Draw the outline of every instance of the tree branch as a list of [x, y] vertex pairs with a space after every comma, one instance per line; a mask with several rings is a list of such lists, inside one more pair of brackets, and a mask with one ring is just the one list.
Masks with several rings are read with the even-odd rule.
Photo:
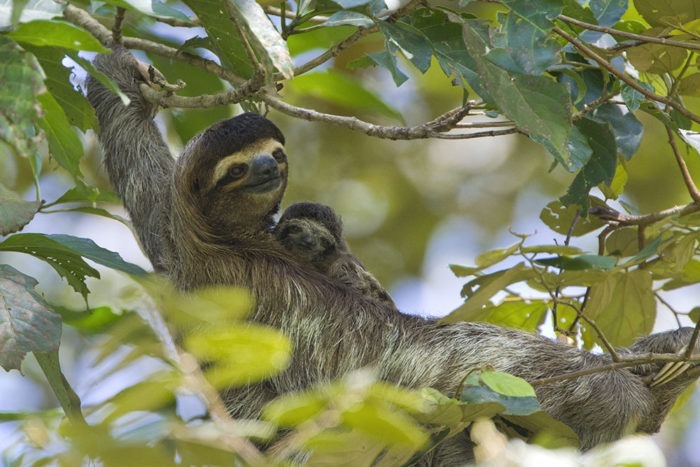
[[700, 50], [700, 44], [689, 42], [678, 41], [661, 37], [652, 36], [648, 36], [617, 30], [613, 28], [605, 27], [588, 23], [564, 15], [560, 15], [555, 18], [568, 23], [586, 29], [626, 38], [638, 41], [641, 43], [653, 43], [667, 46], [676, 47], [692, 50]]
[[680, 170], [689, 193], [694, 202], [700, 202], [700, 192], [694, 182], [690, 174], [686, 163], [682, 156], [676, 143], [674, 130], [665, 125], [669, 143], [671, 147], [675, 158]]
[[663, 210], [644, 215], [631, 215], [619, 212], [609, 207], [595, 207], [590, 209], [589, 213], [598, 217], [603, 220], [614, 222], [621, 226], [632, 226], [634, 225], [642, 227], [649, 225], [669, 217], [676, 216], [683, 216], [700, 211], [700, 203], [693, 202], [688, 204], [677, 206]]
[[612, 64], [582, 42], [570, 35], [559, 27], [555, 26], [552, 30], [569, 42], [586, 56], [592, 59], [609, 72], [628, 85], [649, 99], [662, 103], [674, 109], [684, 116], [695, 122], [700, 123], [700, 116], [693, 113], [688, 110], [683, 106], [671, 99], [654, 93], [642, 86], [633, 79], [615, 68]]

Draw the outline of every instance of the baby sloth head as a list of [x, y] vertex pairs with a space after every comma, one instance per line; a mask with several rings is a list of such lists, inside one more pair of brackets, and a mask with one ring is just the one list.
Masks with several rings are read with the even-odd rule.
[[300, 259], [312, 264], [323, 273], [326, 269], [339, 254], [347, 252], [347, 248], [342, 238], [342, 224], [340, 219], [329, 206], [307, 202], [293, 204], [286, 209], [275, 229], [274, 234], [278, 241], [290, 252]]

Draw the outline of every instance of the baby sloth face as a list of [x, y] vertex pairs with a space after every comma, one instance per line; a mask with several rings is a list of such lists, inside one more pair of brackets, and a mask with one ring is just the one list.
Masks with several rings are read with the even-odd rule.
[[338, 245], [332, 233], [321, 223], [315, 220], [307, 218], [293, 218], [285, 220], [278, 226], [276, 234], [278, 239], [288, 251], [303, 259], [312, 263], [319, 263], [328, 259], [336, 254]]

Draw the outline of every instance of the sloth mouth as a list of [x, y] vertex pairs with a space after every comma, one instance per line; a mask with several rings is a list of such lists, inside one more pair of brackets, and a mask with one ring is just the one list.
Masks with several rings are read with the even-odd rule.
[[245, 191], [253, 193], [262, 193], [270, 191], [278, 188], [281, 182], [281, 176], [274, 176], [272, 177], [268, 177], [261, 179], [254, 180], [244, 186]]

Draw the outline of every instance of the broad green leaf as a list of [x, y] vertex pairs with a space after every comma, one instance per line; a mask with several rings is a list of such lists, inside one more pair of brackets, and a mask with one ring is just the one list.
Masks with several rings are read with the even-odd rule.
[[38, 100], [42, 107], [44, 115], [37, 120], [37, 125], [45, 132], [49, 145], [50, 153], [63, 168], [76, 178], [82, 176], [79, 166], [80, 160], [83, 155], [83, 146], [78, 136], [71, 126], [63, 110], [52, 95], [48, 93], [37, 96]]
[[416, 68], [423, 73], [427, 71], [431, 64], [432, 48], [427, 40], [420, 31], [405, 23], [399, 22], [394, 24], [387, 22], [379, 22], [380, 31], [384, 34], [386, 42], [395, 45]]
[[90, 239], [61, 234], [47, 235], [47, 237], [70, 249], [82, 256], [104, 266], [136, 276], [142, 276], [146, 274], [144, 270], [138, 266], [124, 261], [118, 253], [106, 249], [99, 246]]
[[512, 300], [505, 301], [498, 305], [487, 306], [476, 312], [471, 315], [471, 320], [478, 322], [487, 322], [501, 326], [512, 328], [525, 330], [531, 332], [537, 332], [538, 328], [544, 321], [548, 307], [546, 303], [542, 301], [537, 301], [527, 302], [523, 300]]
[[310, 391], [309, 392], [284, 394], [265, 405], [262, 411], [262, 417], [282, 427], [294, 427], [314, 417], [322, 412], [326, 407], [329, 401], [328, 396], [318, 392]]
[[185, 21], [189, 21], [188, 17], [177, 9], [170, 6], [165, 3], [158, 0], [107, 0], [107, 3], [124, 8], [128, 10], [138, 12], [150, 17], [173, 18]]
[[138, 411], [156, 412], [174, 404], [176, 391], [180, 382], [179, 376], [172, 372], [167, 371], [163, 371], [152, 376], [145, 380], [138, 382], [127, 387], [108, 400], [106, 407], [108, 414], [104, 422], [112, 422], [122, 416]]
[[366, 401], [344, 411], [341, 416], [344, 424], [361, 432], [376, 438], [389, 444], [404, 445], [413, 449], [420, 449], [428, 440], [428, 435], [411, 417], [387, 405], [378, 402], [374, 403]]
[[503, 249], [492, 250], [481, 254], [476, 258], [476, 263], [479, 268], [484, 269], [500, 262], [516, 253], [522, 245], [522, 241]]
[[85, 283], [86, 276], [100, 278], [99, 272], [86, 263], [76, 251], [64, 245], [47, 235], [34, 233], [15, 234], [0, 243], [0, 251], [12, 251], [24, 253], [34, 256], [48, 263], [61, 276], [65, 278], [70, 286], [86, 298], [89, 291]]
[[23, 44], [23, 48], [29, 51], [37, 58], [45, 74], [45, 85], [66, 114], [70, 123], [83, 131], [97, 126], [97, 121], [93, 109], [83, 94], [75, 89], [71, 82], [71, 75], [76, 71], [75, 67], [71, 68], [64, 66], [63, 61], [66, 56], [66, 50], [55, 47], [42, 47]]
[[387, 104], [378, 96], [364, 88], [358, 81], [338, 72], [330, 70], [326, 72], [310, 73], [298, 77], [289, 83], [288, 88], [298, 93], [315, 97], [353, 110], [357, 112], [367, 112], [379, 114], [399, 120], [401, 119], [401, 114], [396, 110]]
[[280, 72], [284, 78], [291, 79], [294, 74], [294, 66], [286, 43], [265, 13], [262, 7], [254, 0], [222, 0], [230, 2], [232, 6], [231, 13], [235, 15], [238, 26], [244, 29], [240, 33], [244, 34], [256, 53], [257, 58], [266, 69], [270, 75], [276, 71]]
[[[477, 372], [467, 376], [458, 399], [465, 402], [478, 404], [492, 402], [498, 403], [506, 407], [502, 414], [523, 415], [528, 415], [537, 412], [541, 410], [538, 400], [534, 395], [524, 396], [517, 396], [505, 395], [496, 391], [488, 386], [482, 378], [484, 373]], [[501, 385], [496, 385], [502, 390], [509, 392], [515, 392], [519, 393], [525, 391], [524, 387], [521, 382], [517, 382], [517, 388], [509, 390]], [[499, 377], [495, 377], [494, 380], [499, 380]]]
[[366, 5], [372, 2], [374, 0], [330, 0], [332, 1], [340, 6], [345, 9], [349, 9], [354, 8], [361, 6]]
[[83, 29], [70, 23], [54, 20], [37, 20], [26, 23], [22, 23], [13, 31], [6, 35], [19, 43], [25, 43], [37, 46], [52, 46], [81, 51], [90, 51], [102, 53], [108, 52], [96, 38]]
[[604, 282], [591, 287], [589, 297], [585, 311], [586, 315], [596, 323], [612, 345], [622, 347], [631, 345], [637, 337], [649, 334], [652, 330], [656, 315], [656, 303], [652, 287], [653, 283], [651, 272], [644, 270], [634, 270], [627, 272], [621, 272], [610, 274]]
[[659, 44], [645, 44], [631, 48], [626, 54], [627, 59], [636, 69], [640, 71], [659, 74], [670, 73], [679, 68], [683, 65], [689, 52], [682, 48], [661, 45]]
[[[61, 3], [50, 0], [28, 0], [24, 6], [20, 3], [12, 0], [0, 0], [0, 29], [5, 29], [18, 22], [24, 23], [40, 19], [47, 20], [61, 15], [66, 5]], [[21, 6], [21, 12], [17, 11], [17, 6]]]
[[172, 322], [188, 330], [203, 324], [218, 326], [229, 326], [233, 323], [245, 319], [252, 309], [252, 299], [249, 291], [239, 288], [227, 286], [215, 286], [200, 289], [190, 293], [185, 293], [174, 290], [167, 284], [156, 282], [154, 292], [160, 296], [160, 300]]
[[540, 411], [525, 416], [508, 414], [501, 415], [503, 418], [512, 424], [519, 426], [521, 429], [517, 430], [516, 436], [521, 434], [523, 430], [538, 435], [535, 439], [535, 443], [540, 444], [540, 439], [539, 435], [543, 433], [548, 437], [552, 436], [556, 438], [554, 441], [557, 447], [567, 446], [579, 448], [579, 439], [575, 432], [567, 425], [557, 420], [545, 412]]
[[579, 255], [581, 256], [571, 257], [562, 256], [554, 258], [547, 258], [534, 260], [536, 263], [565, 270], [582, 270], [595, 268], [604, 270], [611, 269], [616, 266], [616, 258], [608, 256], [588, 255]]
[[488, 52], [486, 57], [503, 68], [513, 72], [534, 75], [540, 75], [549, 67], [559, 62], [559, 51], [560, 47], [557, 41], [550, 37], [553, 24], [551, 20], [561, 13], [562, 9], [561, 2], [550, 0], [510, 0], [503, 2], [512, 9], [501, 22], [501, 30], [494, 38], [494, 48]]
[[[630, 86], [625, 83], [621, 83], [621, 90], [620, 94], [625, 104], [628, 108], [631, 113], [639, 109], [641, 104], [645, 102], [646, 98], [643, 94], [636, 89]], [[649, 90], [653, 92], [654, 88], [646, 84], [642, 84]]]
[[[397, 87], [401, 86], [409, 77], [399, 68], [396, 57], [395, 55], [387, 51], [382, 51], [368, 55], [369, 59], [378, 65], [386, 69], [391, 73], [393, 81]], [[353, 64], [357, 65], [357, 60]]]
[[352, 11], [338, 11], [329, 16], [327, 20], [323, 23], [324, 27], [333, 27], [349, 25], [359, 27], [370, 27], [374, 25], [374, 23], [371, 18], [361, 13]]
[[59, 316], [52, 311], [44, 300], [34, 289], [37, 284], [35, 279], [21, 273], [8, 265], [0, 264], [0, 331], [0, 365], [7, 371], [20, 368], [22, 361], [28, 352], [51, 352], [58, 350], [61, 334], [61, 321]]
[[22, 50], [17, 44], [4, 36], [0, 35], [0, 66], [0, 122], [0, 139], [9, 145], [18, 156], [29, 157], [35, 154], [36, 150], [34, 139], [35, 133], [33, 121], [38, 117], [38, 105], [36, 101], [36, 96], [45, 92], [42, 72], [35, 58]]
[[630, 160], [637, 151], [641, 143], [644, 128], [637, 118], [630, 112], [623, 114], [619, 105], [605, 104], [596, 109], [593, 115], [595, 120], [609, 123], [615, 137], [616, 147], [626, 160]]
[[[573, 205], [566, 206], [559, 201], [552, 201], [540, 212], [540, 218], [544, 224], [557, 233], [564, 235], [570, 234], [575, 237], [581, 236], [603, 227], [605, 222], [594, 216], [583, 217], [580, 207]], [[605, 205], [602, 201], [596, 198], [589, 198], [589, 203], [594, 206], [599, 205]]]
[[66, 203], [84, 202], [91, 203], [103, 202], [110, 203], [119, 203], [120, 199], [116, 193], [108, 191], [104, 191], [96, 187], [90, 186], [86, 184], [81, 180], [77, 180], [72, 188], [68, 190], [55, 201], [47, 205], [52, 206], [59, 204]]
[[463, 24], [463, 36], [468, 50], [476, 63], [478, 74], [465, 76], [473, 88], [488, 102], [495, 106], [534, 141], [542, 145], [569, 171], [572, 167], [571, 156], [567, 144], [572, 128], [570, 95], [567, 87], [545, 76], [531, 76], [508, 72], [484, 58], [490, 46], [480, 24], [465, 20]]
[[615, 175], [609, 185], [604, 183], [599, 185], [600, 190], [607, 199], [618, 199], [623, 193], [628, 181], [628, 173], [623, 162], [618, 161], [615, 171]]
[[694, 323], [697, 323], [700, 319], [700, 306], [696, 306], [691, 310], [689, 311], [688, 316]]
[[40, 204], [38, 201], [25, 201], [16, 193], [8, 189], [0, 182], [0, 235], [6, 235], [21, 230], [26, 224], [30, 222], [38, 211]]
[[498, 393], [506, 396], [517, 397], [536, 397], [535, 391], [529, 383], [523, 379], [507, 373], [492, 371], [486, 371], [481, 374], [481, 381], [486, 384], [489, 388]]
[[637, 229], [632, 227], [627, 227], [618, 229], [608, 236], [605, 242], [605, 247], [608, 254], [620, 257], [631, 257], [639, 252], [639, 235]]
[[67, 416], [73, 423], [86, 424], [81, 411], [81, 401], [66, 379], [61, 369], [58, 354], [58, 349], [46, 353], [34, 351], [35, 357], [46, 377], [53, 392]]
[[634, 0], [634, 5], [643, 18], [652, 26], [657, 26], [680, 25], [700, 17], [700, 4], [694, 0]]
[[482, 269], [478, 267], [470, 267], [458, 265], [450, 264], [449, 266], [453, 273], [458, 277], [466, 277], [474, 275], [474, 274]]
[[[587, 4], [595, 19], [594, 23], [596, 23], [601, 26], [611, 27], [616, 25], [628, 8], [628, 0], [592, 0]], [[595, 43], [604, 33], [588, 30], [584, 30], [580, 36], [580, 39], [589, 43]]]
[[490, 303], [490, 299], [499, 291], [509, 285], [529, 279], [533, 276], [534, 272], [526, 267], [521, 263], [509, 269], [500, 271], [476, 278], [465, 285], [462, 291], [462, 296], [469, 296], [464, 304], [453, 311], [447, 316], [441, 319], [441, 322], [450, 323], [462, 321], [472, 321], [474, 316], [478, 315], [483, 307]]
[[73, 327], [81, 331], [89, 334], [101, 332], [110, 327], [120, 320], [123, 315], [113, 312], [111, 308], [107, 306], [102, 306], [85, 311], [85, 310], [76, 311], [61, 307], [53, 306], [54, 310], [61, 315], [63, 323]]
[[185, 337], [185, 348], [200, 359], [213, 362], [204, 373], [213, 386], [219, 389], [247, 384], [263, 379], [284, 369], [289, 364], [291, 347], [289, 339], [277, 330], [259, 325], [248, 324], [200, 328], [197, 332]]
[[239, 76], [243, 78], [248, 78], [252, 75], [253, 69], [242, 42], [239, 32], [235, 29], [227, 15], [225, 7], [223, 3], [230, 0], [185, 0], [185, 4], [195, 13], [208, 35], [212, 50], [219, 58], [224, 66], [232, 70]]
[[[338, 429], [326, 429], [317, 433], [304, 442], [301, 447], [310, 452], [309, 457], [304, 459], [306, 465], [333, 466], [346, 465], [351, 466], [379, 466], [378, 459], [385, 459], [387, 445], [377, 439], [373, 439], [358, 430]], [[400, 461], [392, 465], [404, 465], [407, 461]]]
[[700, 97], [700, 73], [695, 73], [685, 77], [681, 79], [678, 89], [679, 94], [687, 96]]
[[587, 118], [584, 118], [576, 122], [576, 126], [587, 139], [589, 145], [593, 151], [591, 158], [588, 162], [580, 171], [561, 200], [565, 204], [574, 204], [582, 207], [585, 213], [588, 209], [588, 195], [590, 190], [600, 183], [610, 184], [614, 176], [617, 163], [617, 150], [614, 136], [608, 124], [599, 123]]
[[419, 414], [415, 415], [416, 419], [425, 424], [440, 424], [449, 426], [453, 426], [458, 428], [480, 418], [490, 418], [503, 412], [505, 408], [502, 404], [495, 402], [473, 403], [466, 403], [456, 399], [446, 396], [435, 389], [431, 388], [424, 388], [419, 391], [432, 408], [427, 414]]
[[565, 255], [572, 256], [577, 255], [582, 253], [581, 249], [577, 247], [564, 245], [537, 245], [533, 246], [521, 247], [521, 251], [523, 254], [538, 253], [544, 253], [560, 255]]
[[409, 413], [418, 413], [425, 412], [428, 408], [422, 396], [415, 391], [380, 381], [376, 381], [370, 387], [368, 393], [368, 398], [386, 402], [395, 406]]

